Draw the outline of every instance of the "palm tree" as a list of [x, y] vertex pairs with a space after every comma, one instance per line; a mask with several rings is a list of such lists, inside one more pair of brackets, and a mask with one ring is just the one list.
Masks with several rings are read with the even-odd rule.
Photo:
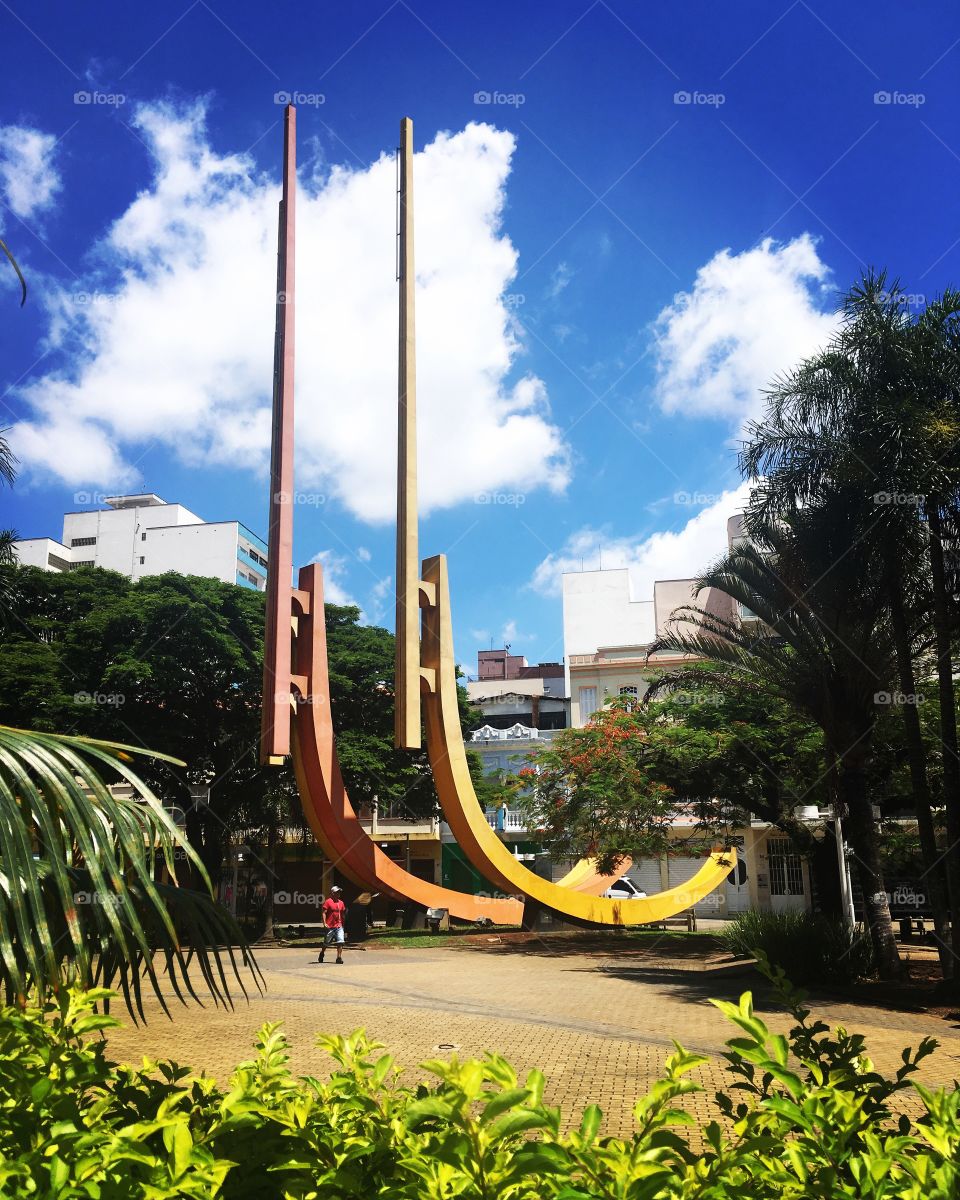
[[[0, 529], [0, 606], [5, 610], [9, 596], [10, 584], [3, 569], [16, 563], [17, 559], [14, 544], [19, 538], [14, 529]], [[0, 430], [0, 479], [12, 487], [16, 474], [15, 467], [17, 460], [4, 436], [6, 430]]]
[[[162, 975], [181, 1002], [185, 992], [197, 1000], [190, 970], [198, 971], [216, 1003], [232, 1004], [224, 958], [245, 995], [234, 945], [259, 988], [260, 975], [236, 921], [213, 900], [209, 877], [200, 859], [156, 797], [129, 766], [135, 753], [177, 763], [176, 759], [113, 743], [0, 727], [0, 986], [8, 1002], [23, 1002], [31, 990], [41, 998], [71, 981], [84, 986], [119, 987], [130, 1015], [143, 1017], [143, 978], [168, 1012]], [[0, 530], [0, 607], [5, 615], [13, 588], [15, 532]], [[0, 480], [14, 484], [16, 459], [0, 430]], [[207, 892], [177, 886], [176, 859], [194, 868]], [[109, 790], [103, 771], [132, 788], [131, 798]]]
[[828, 772], [855, 852], [876, 963], [883, 977], [892, 978], [899, 973], [899, 960], [883, 879], [877, 823], [867, 787], [867, 769], [878, 712], [876, 694], [890, 691], [896, 678], [896, 655], [884, 600], [876, 550], [870, 543], [850, 544], [849, 516], [857, 497], [838, 492], [767, 523], [751, 521], [751, 539], [735, 546], [695, 582], [694, 593], [713, 588], [758, 617], [757, 632], [737, 616], [726, 617], [693, 603], [675, 610], [665, 634], [649, 649], [650, 656], [664, 649], [696, 655], [721, 664], [732, 674], [755, 680], [816, 723], [823, 730]]
[[[31, 990], [42, 997], [73, 981], [84, 987], [119, 987], [130, 1015], [143, 1017], [143, 979], [167, 1012], [165, 983], [178, 999], [197, 998], [190, 971], [198, 972], [217, 1003], [232, 1004], [226, 964], [245, 995], [239, 964], [246, 964], [259, 987], [259, 971], [232, 916], [213, 901], [204, 867], [167, 812], [129, 765], [139, 750], [114, 743], [0, 727], [0, 982], [8, 1002], [22, 1002]], [[177, 862], [196, 871], [207, 886], [207, 894], [177, 886]], [[104, 774], [130, 786], [131, 797], [109, 789]], [[239, 946], [240, 963], [232, 947]]]
[[954, 915], [960, 911], [960, 777], [950, 641], [956, 614], [946, 555], [957, 547], [955, 514], [960, 475], [960, 360], [957, 340], [960, 293], [948, 292], [913, 320], [902, 288], [883, 273], [868, 272], [842, 299], [840, 331], [825, 350], [773, 384], [764, 419], [751, 427], [740, 462], [746, 475], [758, 481], [754, 506], [763, 521], [814, 499], [840, 482], [861, 491], [862, 505], [851, 536], [874, 541], [879, 549], [897, 656], [900, 690], [908, 696], [917, 696], [917, 661], [929, 653], [932, 627], [939, 690], [948, 850], [938, 847], [919, 716], [915, 703], [901, 706], [914, 803], [933, 905], [944, 978], [952, 977], [960, 949], [960, 919], [952, 922], [953, 949], [946, 946], [947, 885]]

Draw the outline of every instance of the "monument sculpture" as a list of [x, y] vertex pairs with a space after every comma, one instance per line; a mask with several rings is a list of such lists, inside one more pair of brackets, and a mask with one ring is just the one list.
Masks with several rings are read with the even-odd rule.
[[478, 801], [469, 772], [460, 723], [446, 557], [440, 554], [418, 562], [415, 295], [413, 219], [413, 126], [409, 117], [401, 122], [399, 160], [399, 319], [395, 742], [399, 749], [420, 750], [424, 730], [428, 757], [444, 817], [464, 854], [491, 886], [494, 895], [464, 894], [413, 876], [384, 854], [367, 834], [349, 801], [338, 762], [330, 700], [324, 619], [322, 567], [317, 563], [299, 570], [297, 587], [292, 587], [295, 261], [296, 111], [291, 105], [285, 110], [283, 181], [279, 227], [267, 603], [261, 753], [263, 763], [279, 763], [292, 754], [303, 810], [326, 856], [360, 889], [383, 892], [425, 908], [444, 908], [455, 919], [516, 925], [539, 909], [584, 924], [632, 926], [658, 921], [687, 909], [721, 884], [736, 862], [735, 849], [716, 848], [688, 883], [642, 899], [614, 900], [601, 897], [615, 877], [600, 874], [589, 861], [579, 862], [558, 882], [544, 879], [521, 864], [494, 831]]

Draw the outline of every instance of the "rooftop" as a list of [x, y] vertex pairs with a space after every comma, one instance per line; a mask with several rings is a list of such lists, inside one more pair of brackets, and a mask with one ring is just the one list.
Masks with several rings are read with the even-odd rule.
[[138, 507], [164, 506], [167, 502], [154, 493], [145, 493], [141, 494], [123, 495], [104, 498], [104, 503], [114, 509], [124, 509]]

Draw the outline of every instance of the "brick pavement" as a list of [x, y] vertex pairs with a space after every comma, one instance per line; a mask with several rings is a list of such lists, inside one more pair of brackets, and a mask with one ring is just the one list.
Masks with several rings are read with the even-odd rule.
[[[226, 1081], [233, 1065], [248, 1057], [257, 1029], [266, 1020], [282, 1020], [290, 1042], [291, 1064], [295, 1073], [326, 1075], [330, 1061], [313, 1045], [317, 1031], [347, 1033], [360, 1026], [388, 1047], [412, 1079], [422, 1076], [415, 1067], [445, 1043], [453, 1044], [461, 1056], [477, 1056], [490, 1049], [505, 1055], [521, 1075], [536, 1066], [548, 1076], [547, 1101], [561, 1105], [570, 1124], [587, 1102], [598, 1102], [605, 1113], [604, 1131], [624, 1135], [632, 1130], [632, 1103], [657, 1078], [674, 1036], [690, 1049], [713, 1055], [714, 1060], [694, 1074], [707, 1092], [689, 1099], [691, 1109], [705, 1118], [712, 1093], [725, 1080], [718, 1054], [733, 1030], [707, 998], [735, 998], [756, 980], [723, 978], [690, 970], [654, 971], [636, 964], [628, 954], [506, 953], [496, 948], [347, 948], [346, 965], [316, 964], [316, 952], [303, 948], [271, 948], [257, 952], [268, 988], [231, 1012], [176, 1006], [170, 1023], [154, 1004], [148, 1007], [148, 1025], [138, 1029], [128, 1022], [110, 1037], [111, 1053], [120, 1060], [138, 1062], [142, 1056], [172, 1058]], [[960, 1076], [960, 1027], [931, 1017], [830, 1001], [812, 1007], [826, 1022], [867, 1034], [868, 1049], [879, 1069], [895, 1070], [902, 1047], [930, 1034], [942, 1042], [941, 1050], [924, 1064], [921, 1080], [939, 1086]], [[788, 1027], [783, 1014], [763, 1013], [774, 1030]]]

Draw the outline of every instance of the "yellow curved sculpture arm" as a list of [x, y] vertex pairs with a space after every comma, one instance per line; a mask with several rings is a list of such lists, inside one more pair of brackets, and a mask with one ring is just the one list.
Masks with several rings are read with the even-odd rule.
[[642, 899], [614, 900], [595, 896], [542, 879], [519, 863], [490, 827], [477, 799], [470, 776], [460, 727], [446, 560], [441, 554], [423, 561], [423, 576], [428, 603], [424, 604], [421, 648], [423, 705], [428, 753], [441, 806], [457, 842], [474, 866], [492, 883], [508, 892], [519, 892], [561, 916], [603, 925], [634, 926], [660, 921], [692, 906], [720, 885], [737, 862], [735, 849], [714, 849], [699, 872], [685, 884]]
[[517, 924], [522, 918], [522, 901], [510, 895], [491, 897], [460, 893], [414, 876], [387, 857], [364, 830], [350, 802], [342, 776], [336, 749], [330, 695], [321, 565], [314, 564], [299, 571], [300, 615], [297, 620], [294, 680], [300, 695], [292, 730], [293, 759], [303, 810], [325, 854], [349, 880], [362, 890], [381, 891], [412, 900], [422, 907], [446, 908], [452, 916], [469, 921], [488, 919], [500, 924]]

